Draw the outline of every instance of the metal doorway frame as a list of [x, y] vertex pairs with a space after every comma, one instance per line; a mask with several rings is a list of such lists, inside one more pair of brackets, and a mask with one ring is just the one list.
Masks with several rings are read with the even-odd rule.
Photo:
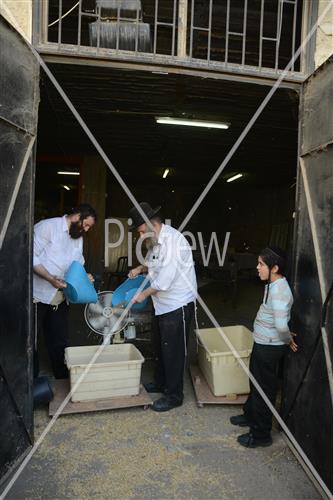
[[35, 166], [35, 147], [37, 131], [37, 119], [39, 96], [39, 67], [24, 40], [16, 30], [0, 14], [0, 41], [1, 45], [0, 58], [1, 75], [0, 142], [0, 281], [0, 399], [1, 403], [0, 420], [1, 445], [0, 466], [0, 480], [2, 484], [11, 472], [23, 458], [32, 445], [33, 439], [33, 338], [32, 291], [32, 238]]
[[299, 141], [296, 217], [294, 244], [294, 270], [293, 283], [295, 303], [292, 328], [298, 335], [299, 351], [296, 356], [289, 356], [285, 377], [283, 398], [284, 418], [292, 432], [328, 486], [333, 493], [333, 479], [329, 465], [333, 452], [333, 371], [332, 367], [333, 347], [333, 309], [332, 305], [333, 273], [333, 118], [330, 112], [333, 95], [333, 55], [304, 83], [300, 96]]

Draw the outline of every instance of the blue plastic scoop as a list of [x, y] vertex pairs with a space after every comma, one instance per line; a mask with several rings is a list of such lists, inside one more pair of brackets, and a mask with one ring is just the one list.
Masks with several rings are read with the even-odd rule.
[[[131, 300], [136, 294], [138, 290], [146, 278], [146, 275], [140, 275], [135, 278], [129, 278], [123, 283], [113, 292], [112, 299], [112, 306], [116, 307], [119, 306], [124, 306], [126, 307]], [[134, 304], [130, 307], [134, 311], [138, 311], [142, 309], [146, 306], [148, 298], [143, 301], [144, 302]], [[145, 285], [142, 289], [143, 290], [150, 286], [150, 282], [148, 280]]]

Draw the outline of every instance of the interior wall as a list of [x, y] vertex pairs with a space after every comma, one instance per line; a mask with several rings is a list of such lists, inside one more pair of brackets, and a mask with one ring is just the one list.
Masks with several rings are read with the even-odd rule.
[[94, 273], [99, 275], [103, 272], [104, 246], [104, 229], [105, 209], [106, 187], [106, 165], [100, 157], [96, 156], [86, 156], [83, 160], [80, 170], [79, 203], [88, 203], [96, 210], [97, 218], [95, 225], [87, 234], [85, 238], [85, 246], [84, 250], [85, 260], [85, 266], [88, 272]]
[[[201, 232], [208, 244], [212, 232], [216, 232], [222, 244], [226, 233], [231, 231], [229, 246], [239, 252], [245, 250], [255, 253], [268, 244], [279, 244], [285, 248], [290, 247], [293, 230], [293, 219], [295, 199], [295, 187], [290, 185], [277, 187], [271, 186], [255, 187], [247, 184], [245, 180], [233, 185], [219, 182], [212, 189], [194, 214], [185, 229], [195, 233]], [[178, 227], [182, 222], [204, 187], [196, 186], [180, 186], [172, 190], [160, 183], [155, 185], [130, 186], [132, 192], [138, 201], [147, 201], [154, 207], [162, 205], [161, 213], [165, 218], [170, 219], [174, 227]], [[127, 217], [132, 204], [126, 195], [110, 176], [108, 182], [108, 193], [106, 207], [106, 213], [108, 217]]]

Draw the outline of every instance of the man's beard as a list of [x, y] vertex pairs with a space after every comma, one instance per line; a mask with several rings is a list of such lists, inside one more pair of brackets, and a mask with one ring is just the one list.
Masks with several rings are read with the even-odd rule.
[[155, 236], [151, 237], [145, 238], [145, 245], [147, 249], [147, 250], [151, 250], [153, 247], [157, 245], [158, 241], [156, 237]]
[[78, 222], [72, 222], [69, 229], [69, 233], [71, 238], [76, 239], [80, 238], [83, 234], [84, 231], [83, 230], [81, 221], [76, 221]]

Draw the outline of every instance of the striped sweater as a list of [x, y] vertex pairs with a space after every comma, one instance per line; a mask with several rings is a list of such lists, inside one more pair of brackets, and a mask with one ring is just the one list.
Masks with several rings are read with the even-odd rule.
[[291, 338], [291, 336], [288, 324], [290, 319], [290, 313], [293, 302], [293, 297], [286, 278], [281, 278], [269, 284], [269, 290], [267, 304], [265, 301], [268, 289], [268, 285], [265, 286], [264, 300], [260, 307], [254, 322], [253, 333], [254, 341], [260, 344], [279, 345], [288, 344]]

